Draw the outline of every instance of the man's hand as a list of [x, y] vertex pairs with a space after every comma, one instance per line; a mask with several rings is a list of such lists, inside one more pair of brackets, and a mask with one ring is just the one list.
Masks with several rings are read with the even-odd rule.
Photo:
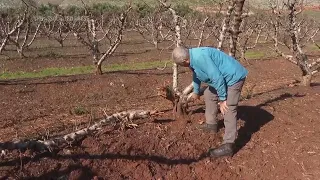
[[223, 101], [219, 103], [220, 105], [220, 110], [223, 115], [225, 115], [225, 114], [228, 110], [229, 109], [227, 105], [227, 101]]
[[193, 101], [199, 100], [200, 98], [200, 96], [198, 94], [194, 93], [192, 93], [190, 100]]

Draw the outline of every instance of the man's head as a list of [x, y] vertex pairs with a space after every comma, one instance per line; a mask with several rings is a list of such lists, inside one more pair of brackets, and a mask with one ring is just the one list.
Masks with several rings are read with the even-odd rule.
[[172, 58], [175, 63], [181, 66], [189, 67], [188, 66], [190, 65], [190, 61], [189, 50], [187, 48], [181, 47], [177, 47], [173, 50], [172, 54]]

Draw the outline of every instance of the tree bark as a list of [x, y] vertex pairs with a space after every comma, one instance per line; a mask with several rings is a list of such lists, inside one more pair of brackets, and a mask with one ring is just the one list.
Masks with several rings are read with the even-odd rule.
[[154, 111], [133, 110], [131, 111], [125, 111], [114, 114], [110, 116], [106, 115], [106, 117], [90, 126], [68, 134], [61, 136], [44, 140], [21, 140], [10, 142], [0, 143], [0, 150], [7, 149], [32, 149], [40, 151], [47, 150], [51, 151], [54, 147], [59, 147], [76, 142], [80, 140], [84, 137], [99, 130], [104, 126], [114, 122], [119, 123], [124, 122], [129, 124], [131, 120], [146, 118], [156, 114], [158, 112]]
[[[167, 4], [165, 0], [158, 0], [162, 5], [170, 11], [173, 17], [173, 20], [175, 24], [175, 39], [176, 47], [178, 47], [182, 45], [181, 34], [181, 29], [179, 19], [180, 18], [177, 14], [175, 10]], [[172, 75], [173, 81], [173, 89], [176, 94], [179, 90], [178, 89], [178, 67], [176, 63], [173, 63], [173, 77]]]
[[243, 16], [242, 17], [243, 12], [243, 8], [245, 0], [236, 0], [235, 5], [235, 11], [234, 22], [232, 28], [231, 34], [230, 51], [230, 55], [234, 57], [236, 56], [237, 45], [238, 37], [240, 33], [240, 27], [242, 22]]
[[96, 75], [102, 75], [102, 63], [97, 63], [96, 68]]
[[[284, 24], [281, 20], [281, 13], [276, 11], [276, 7], [272, 7], [273, 12], [277, 17], [276, 22], [271, 22], [274, 28], [274, 34], [272, 38], [274, 42], [275, 51], [280, 55], [285, 58], [299, 67], [302, 73], [302, 77], [301, 86], [311, 86], [312, 75], [318, 72], [318, 61], [312, 62], [314, 63], [309, 63], [309, 59], [302, 49], [303, 45], [301, 45], [301, 39], [304, 38], [299, 29], [300, 29], [301, 24], [297, 23], [297, 15], [302, 12], [302, 6], [303, 1], [293, 0], [292, 1], [288, 1], [284, 3], [285, 7], [287, 8], [288, 12], [286, 19], [285, 19], [288, 24]], [[285, 55], [278, 47], [278, 36], [279, 30], [281, 26], [284, 31], [289, 35], [291, 41], [289, 45], [285, 44], [291, 51], [293, 55]], [[311, 38], [312, 40], [312, 35]]]
[[218, 49], [220, 50], [222, 47], [225, 39], [226, 33], [230, 26], [231, 15], [234, 9], [235, 1], [236, 0], [232, 0], [231, 4], [228, 7], [227, 13], [224, 18], [222, 24], [222, 28], [220, 32], [218, 45], [217, 48]]
[[308, 87], [312, 86], [311, 85], [312, 75], [308, 75], [310, 74], [303, 76], [302, 79], [302, 83], [301, 81], [302, 84], [300, 85]]

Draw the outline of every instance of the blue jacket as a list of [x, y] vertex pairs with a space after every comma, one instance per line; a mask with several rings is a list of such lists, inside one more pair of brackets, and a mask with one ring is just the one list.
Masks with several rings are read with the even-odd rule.
[[247, 76], [248, 72], [237, 60], [221, 51], [217, 49], [209, 47], [201, 47], [197, 48], [193, 48], [189, 49], [190, 57], [190, 67], [193, 72], [193, 79], [194, 93], [198, 94], [200, 89], [201, 81], [216, 89], [219, 98], [222, 102], [227, 99], [227, 87], [231, 86], [240, 80]]

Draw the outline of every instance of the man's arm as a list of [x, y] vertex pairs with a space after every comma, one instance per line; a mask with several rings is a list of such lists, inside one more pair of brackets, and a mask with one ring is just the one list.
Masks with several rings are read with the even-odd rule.
[[199, 94], [201, 82], [197, 77], [195, 72], [193, 70], [193, 91], [195, 94]]

